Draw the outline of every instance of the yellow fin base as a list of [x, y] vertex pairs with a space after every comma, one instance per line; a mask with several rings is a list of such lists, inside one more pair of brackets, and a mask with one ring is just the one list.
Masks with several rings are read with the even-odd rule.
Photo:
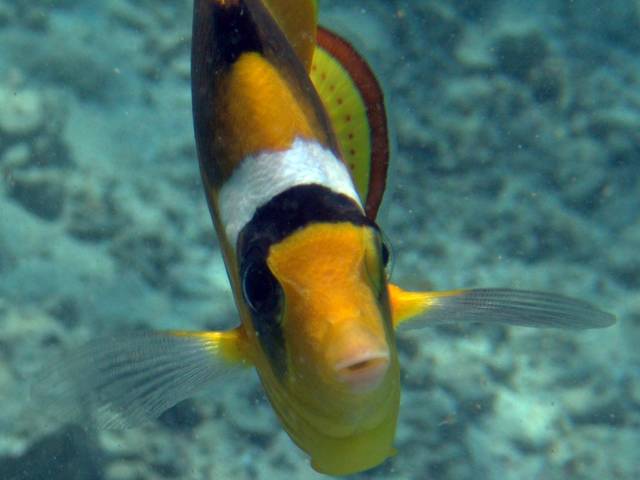
[[615, 323], [616, 317], [603, 311], [587, 302], [551, 293], [499, 288], [454, 290], [438, 292], [407, 292], [394, 285], [389, 285], [389, 293], [391, 304], [393, 322], [395, 327], [419, 328], [431, 325], [456, 322], [489, 323], [493, 324], [582, 329], [607, 327]]

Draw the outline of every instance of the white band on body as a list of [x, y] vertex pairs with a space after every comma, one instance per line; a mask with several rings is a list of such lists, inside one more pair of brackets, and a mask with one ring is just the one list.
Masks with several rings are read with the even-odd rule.
[[235, 248], [239, 232], [252, 218], [257, 208], [265, 204], [275, 196], [295, 186], [307, 184], [318, 184], [326, 187], [337, 193], [343, 194], [353, 199], [361, 206], [361, 202], [346, 166], [329, 150], [314, 142], [296, 139], [289, 150], [276, 152], [267, 152], [245, 158], [221, 189], [219, 196], [219, 205], [221, 217], [230, 244]]

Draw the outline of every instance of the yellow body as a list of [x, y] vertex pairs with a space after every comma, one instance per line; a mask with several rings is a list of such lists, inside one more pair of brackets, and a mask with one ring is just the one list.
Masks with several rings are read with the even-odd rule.
[[[322, 224], [307, 227], [271, 247], [267, 260], [268, 267], [284, 289], [284, 308], [281, 320], [287, 354], [287, 372], [284, 376], [274, 368], [254, 328], [250, 310], [243, 298], [238, 255], [233, 244], [226, 241], [218, 201], [219, 186], [211, 181], [207, 191], [216, 226], [220, 235], [242, 325], [237, 331], [236, 358], [246, 358], [255, 365], [272, 405], [293, 440], [310, 455], [314, 469], [331, 474], [347, 474], [371, 468], [391, 455], [400, 398], [398, 362], [387, 294], [379, 294], [386, 286], [376, 233], [366, 226]], [[227, 179], [245, 158], [264, 152], [288, 150], [299, 139], [334, 145], [334, 132], [326, 127], [328, 118], [320, 103], [300, 94], [314, 90], [308, 76], [300, 78], [294, 69], [283, 68], [282, 60], [254, 52], [242, 53], [226, 71], [217, 73], [215, 139], [215, 167]], [[339, 357], [357, 353], [358, 349], [379, 348], [388, 353], [389, 365], [384, 380], [373, 390], [353, 394], [336, 379], [335, 365]], [[305, 28], [306, 41], [297, 42], [297, 52], [303, 56], [304, 71], [310, 68], [313, 54]], [[302, 31], [291, 18], [281, 19], [290, 39], [300, 38]], [[269, 9], [276, 12], [289, 11], [279, 2], [268, 2]]]

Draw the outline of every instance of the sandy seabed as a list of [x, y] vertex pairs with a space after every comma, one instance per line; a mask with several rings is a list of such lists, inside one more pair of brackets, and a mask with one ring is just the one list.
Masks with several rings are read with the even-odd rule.
[[[380, 222], [394, 250], [393, 281], [406, 287], [440, 289], [480, 286], [506, 286], [553, 291], [586, 299], [618, 315], [618, 325], [606, 330], [579, 332], [479, 326], [448, 326], [398, 335], [404, 387], [397, 441], [398, 456], [355, 479], [640, 479], [640, 352], [640, 60], [640, 3], [631, 0], [522, 2], [513, 0], [385, 1], [320, 1], [322, 23], [349, 38], [371, 63], [384, 85], [394, 143], [389, 189]], [[174, 407], [153, 424], [125, 431], [94, 431], [89, 425], [43, 428], [27, 399], [26, 382], [55, 353], [100, 335], [140, 328], [218, 329], [232, 326], [237, 318], [200, 183], [192, 131], [189, 74], [191, 2], [138, 0], [30, 2], [0, 1], [0, 455], [0, 478], [70, 480], [321, 478], [280, 428], [254, 373], [226, 380], [224, 387]]]

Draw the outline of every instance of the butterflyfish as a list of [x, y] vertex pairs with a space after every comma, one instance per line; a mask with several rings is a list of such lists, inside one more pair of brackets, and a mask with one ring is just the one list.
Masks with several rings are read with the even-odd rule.
[[271, 405], [290, 438], [309, 456], [312, 468], [326, 474], [347, 475], [376, 467], [393, 455], [401, 392], [400, 371], [396, 338], [399, 329], [414, 329], [451, 322], [480, 322], [492, 324], [584, 329], [608, 327], [616, 318], [587, 302], [554, 294], [499, 287], [411, 293], [389, 282], [388, 272], [389, 251], [376, 218], [385, 188], [389, 151], [383, 92], [369, 66], [346, 40], [317, 24], [317, 2], [301, 0], [194, 0], [192, 48], [192, 94], [195, 137], [204, 190], [219, 240], [239, 316], [239, 325], [227, 331], [173, 331], [141, 333], [94, 341], [69, 354], [59, 371], [51, 375], [72, 388], [102, 427], [130, 426], [151, 419], [237, 368], [255, 368]]

